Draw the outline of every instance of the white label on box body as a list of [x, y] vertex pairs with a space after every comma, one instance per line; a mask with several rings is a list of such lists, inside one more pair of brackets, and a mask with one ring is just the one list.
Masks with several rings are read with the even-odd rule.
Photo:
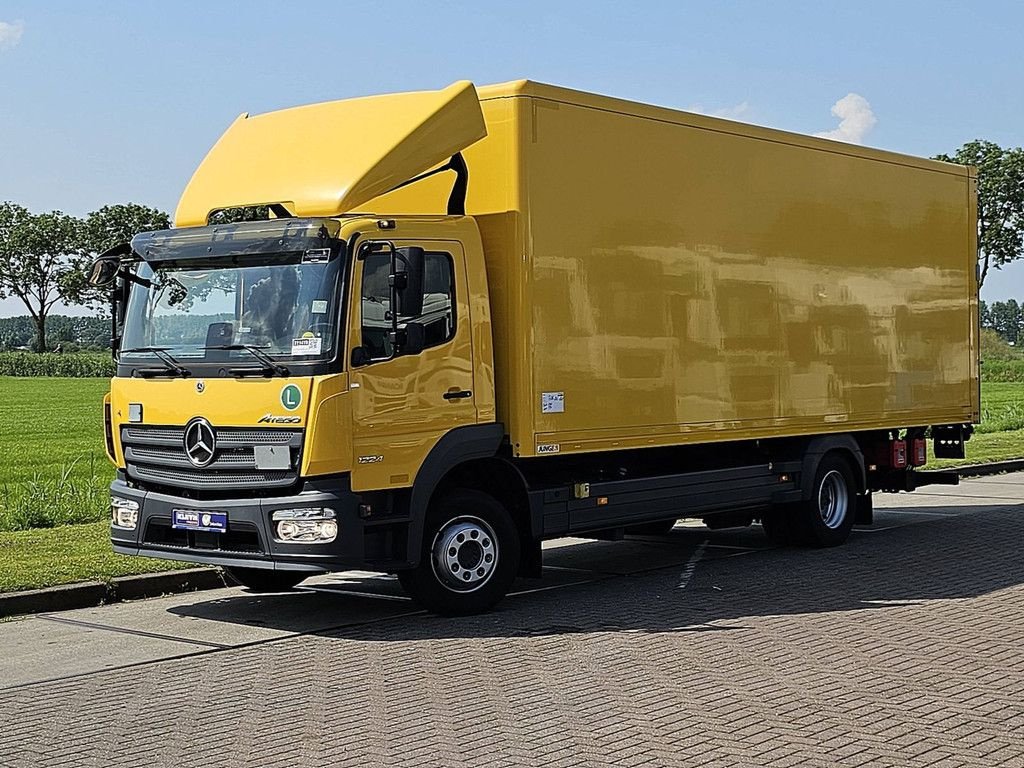
[[564, 413], [564, 392], [543, 392], [541, 400], [541, 412], [545, 414], [550, 413]]

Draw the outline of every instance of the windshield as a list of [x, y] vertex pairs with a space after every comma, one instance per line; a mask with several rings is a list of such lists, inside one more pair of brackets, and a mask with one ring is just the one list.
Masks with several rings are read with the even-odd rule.
[[123, 359], [153, 357], [152, 347], [165, 349], [177, 359], [201, 359], [209, 362], [252, 359], [252, 354], [240, 345], [255, 347], [267, 355], [299, 362], [332, 357], [339, 331], [335, 321], [339, 296], [337, 281], [342, 259], [337, 253], [330, 257], [324, 251], [186, 262], [140, 263], [136, 275], [142, 283], [133, 283], [125, 317], [121, 346]]

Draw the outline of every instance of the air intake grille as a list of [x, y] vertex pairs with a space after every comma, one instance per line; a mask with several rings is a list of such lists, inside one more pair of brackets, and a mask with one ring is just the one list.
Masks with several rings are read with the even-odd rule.
[[[129, 477], [144, 484], [209, 491], [245, 490], [286, 487], [296, 483], [304, 431], [291, 429], [214, 428], [216, 444], [213, 459], [203, 467], [194, 466], [186, 453], [184, 441], [184, 427], [131, 425], [121, 428], [121, 438]], [[282, 446], [288, 450], [288, 469], [258, 469], [256, 461], [255, 446]]]

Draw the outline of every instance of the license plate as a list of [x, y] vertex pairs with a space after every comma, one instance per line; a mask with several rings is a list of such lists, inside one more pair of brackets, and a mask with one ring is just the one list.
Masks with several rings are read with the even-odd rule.
[[216, 532], [225, 532], [227, 528], [227, 513], [177, 509], [173, 509], [172, 528], [179, 529]]

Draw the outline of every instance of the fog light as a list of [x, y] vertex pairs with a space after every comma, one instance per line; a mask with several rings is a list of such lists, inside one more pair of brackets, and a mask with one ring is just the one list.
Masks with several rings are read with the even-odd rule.
[[278, 510], [272, 513], [272, 520], [275, 524], [276, 539], [283, 542], [308, 543], [328, 543], [336, 539], [338, 531], [334, 510], [329, 508], [302, 508]]
[[139, 507], [138, 503], [132, 500], [116, 497], [111, 497], [111, 524], [115, 527], [129, 530], [133, 530], [137, 527]]

